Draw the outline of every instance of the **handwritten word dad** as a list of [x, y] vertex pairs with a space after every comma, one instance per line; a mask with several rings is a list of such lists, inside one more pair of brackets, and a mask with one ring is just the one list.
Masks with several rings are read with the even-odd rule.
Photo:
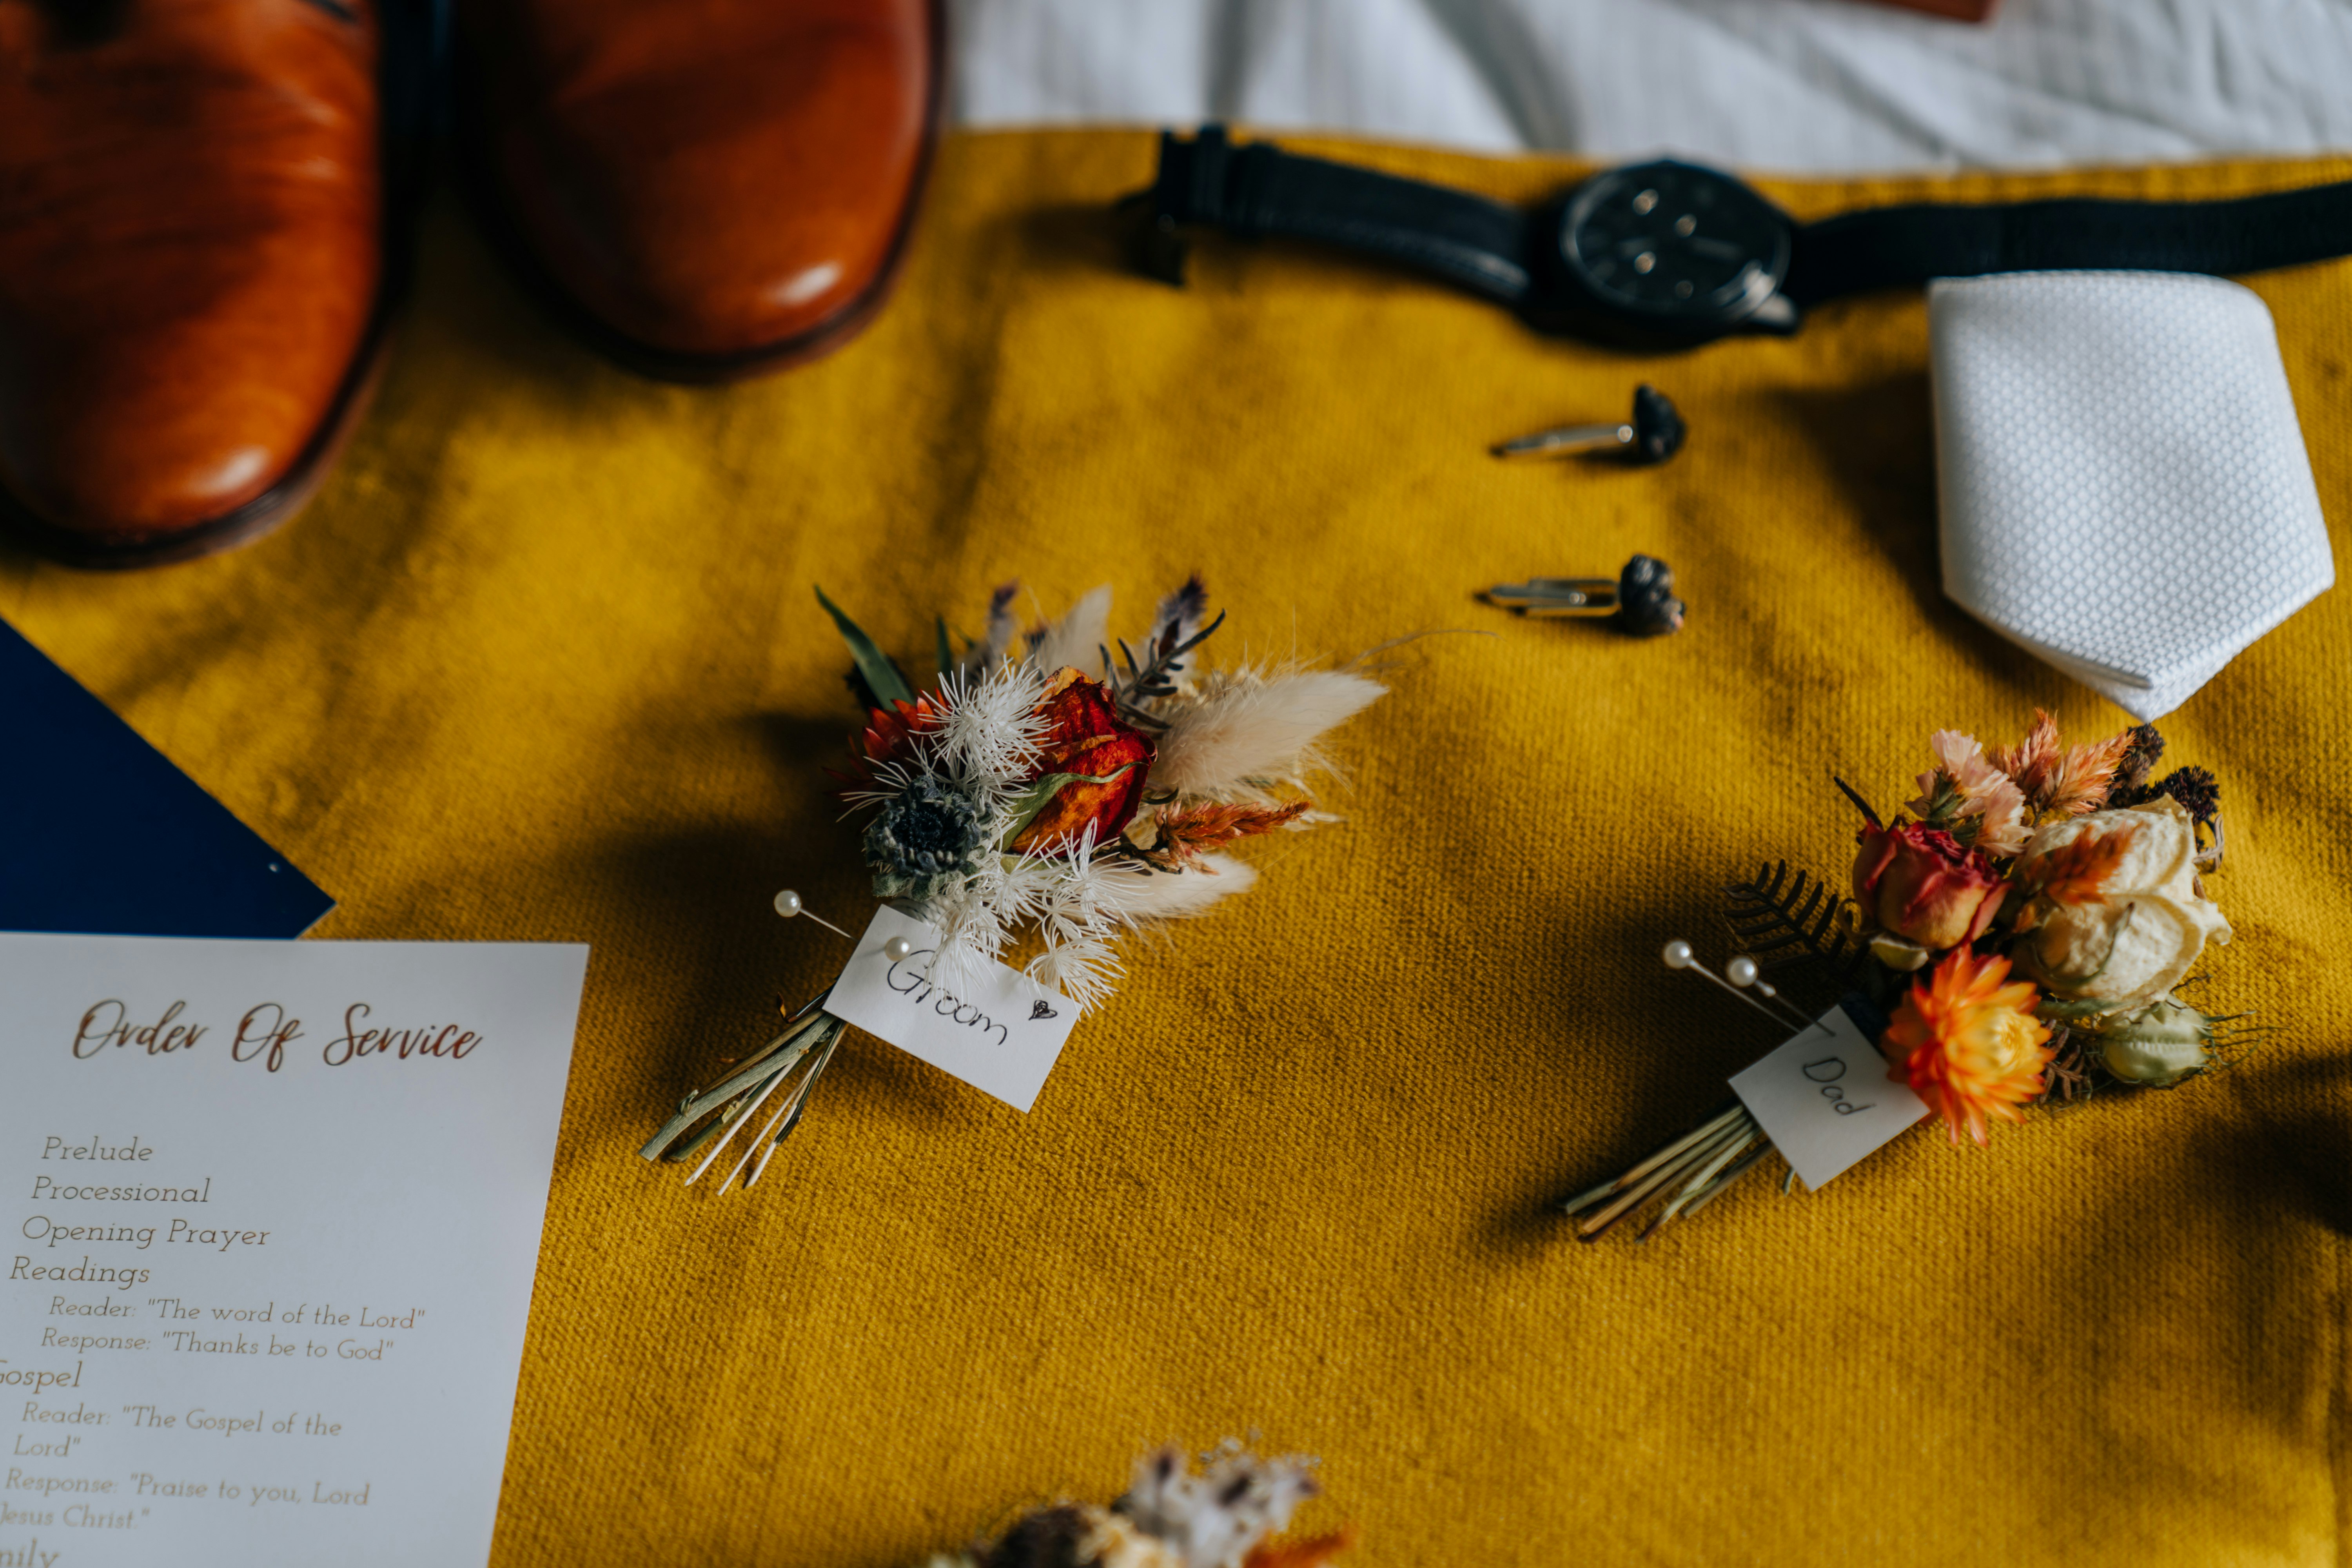
[[[371, 1005], [357, 1002], [344, 1010], [342, 1033], [324, 1042], [320, 1059], [331, 1068], [370, 1057], [464, 1059], [484, 1042], [481, 1035], [459, 1024], [427, 1024], [407, 1028], [367, 1027]], [[196, 1049], [214, 1030], [210, 1025], [182, 1020], [187, 1005], [175, 1000], [152, 1023], [138, 1023], [124, 1002], [110, 998], [94, 1005], [83, 1015], [71, 1047], [76, 1059], [91, 1059], [110, 1049], [140, 1049], [152, 1058]], [[264, 1002], [243, 1014], [227, 1043], [235, 1062], [261, 1061], [269, 1073], [280, 1070], [289, 1044], [305, 1037], [300, 1021], [276, 1002]]]
[[1818, 1092], [1832, 1102], [1831, 1110], [1839, 1114], [1853, 1114], [1874, 1109], [1874, 1102], [1857, 1104], [1845, 1099], [1845, 1089], [1836, 1081], [1845, 1076], [1846, 1065], [1843, 1058], [1833, 1056], [1802, 1065], [1801, 1070], [1806, 1079], [1822, 1087]]

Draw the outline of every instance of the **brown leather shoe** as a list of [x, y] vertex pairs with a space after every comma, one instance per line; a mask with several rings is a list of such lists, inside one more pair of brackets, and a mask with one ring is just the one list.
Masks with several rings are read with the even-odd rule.
[[879, 307], [904, 247], [936, 132], [942, 25], [937, 0], [457, 0], [465, 155], [480, 210], [513, 263], [577, 331], [626, 366], [662, 379], [699, 383], [734, 379], [822, 354], [852, 336]]
[[39, 550], [79, 565], [125, 567], [189, 558], [251, 538], [283, 521], [310, 498], [367, 398], [383, 331], [384, 207], [379, 163], [378, 24], [366, 0], [0, 0], [0, 521]]

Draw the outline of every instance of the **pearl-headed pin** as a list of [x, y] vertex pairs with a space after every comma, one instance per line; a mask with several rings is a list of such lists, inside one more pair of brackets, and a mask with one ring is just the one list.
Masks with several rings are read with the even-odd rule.
[[787, 919], [803, 915], [828, 930], [853, 941], [851, 934], [806, 909], [803, 897], [795, 890], [787, 889], [778, 892], [772, 900], [774, 909], [779, 915]]
[[1664, 944], [1661, 956], [1667, 968], [1692, 971], [1783, 1027], [1828, 1029], [1779, 996], [1777, 991], [1760, 978], [1760, 969], [1752, 956], [1736, 955], [1725, 964], [1726, 975], [1718, 975], [1697, 960], [1691, 943], [1678, 938]]

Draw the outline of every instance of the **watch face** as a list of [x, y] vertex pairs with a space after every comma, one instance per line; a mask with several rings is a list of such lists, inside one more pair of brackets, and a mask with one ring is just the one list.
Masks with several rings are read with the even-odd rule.
[[1607, 306], [1620, 312], [1691, 326], [1730, 326], [1769, 300], [1788, 269], [1790, 248], [1790, 220], [1764, 199], [1728, 175], [1692, 164], [1662, 162], [1604, 172], [1580, 186], [1563, 214], [1559, 240], [1567, 269]]

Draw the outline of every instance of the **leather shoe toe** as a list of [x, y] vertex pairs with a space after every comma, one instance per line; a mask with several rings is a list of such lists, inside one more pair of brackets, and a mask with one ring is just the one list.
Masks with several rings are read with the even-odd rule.
[[936, 128], [940, 18], [929, 0], [463, 0], [459, 20], [467, 57], [470, 157], [495, 223], [520, 261], [598, 345], [634, 368], [676, 381], [728, 380], [823, 353], [856, 331], [879, 305], [904, 245]]
[[291, 514], [316, 486], [365, 399], [383, 268], [374, 26], [367, 11], [300, 0], [138, 0], [116, 7], [97, 37], [72, 25], [81, 6], [0, 0], [0, 516], [34, 546], [79, 565], [134, 565], [197, 555], [257, 534]]

